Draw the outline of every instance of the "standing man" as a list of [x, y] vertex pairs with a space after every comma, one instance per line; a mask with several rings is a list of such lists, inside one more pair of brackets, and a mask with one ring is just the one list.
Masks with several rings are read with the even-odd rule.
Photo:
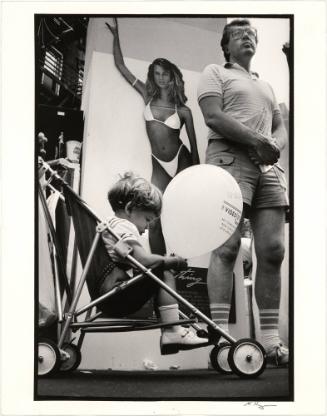
[[[285, 209], [289, 206], [284, 171], [277, 162], [286, 142], [286, 132], [274, 93], [270, 85], [259, 79], [258, 74], [250, 70], [251, 61], [256, 51], [258, 41], [257, 32], [247, 19], [237, 19], [225, 26], [221, 43], [226, 62], [224, 66], [213, 64], [207, 66], [201, 76], [198, 88], [198, 99], [205, 122], [209, 129], [206, 162], [221, 167], [229, 172], [239, 184], [242, 193], [244, 205], [243, 216], [249, 216], [251, 223], [257, 260], [255, 295], [259, 309], [262, 338], [261, 342], [266, 350], [268, 361], [278, 366], [288, 364], [288, 349], [281, 342], [278, 329], [281, 285], [281, 266], [284, 256], [284, 239]], [[232, 276], [234, 266], [240, 245], [242, 218], [239, 227], [226, 243], [212, 252], [207, 279], [212, 319], [227, 333], [233, 282]]]

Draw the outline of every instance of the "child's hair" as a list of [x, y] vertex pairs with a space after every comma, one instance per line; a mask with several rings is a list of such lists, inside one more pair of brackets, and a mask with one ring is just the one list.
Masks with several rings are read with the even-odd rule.
[[162, 206], [162, 192], [155, 186], [142, 177], [136, 175], [132, 172], [125, 172], [108, 192], [108, 200], [114, 212], [125, 208], [128, 203], [130, 203], [130, 208], [135, 208], [152, 211], [158, 216], [160, 215]]

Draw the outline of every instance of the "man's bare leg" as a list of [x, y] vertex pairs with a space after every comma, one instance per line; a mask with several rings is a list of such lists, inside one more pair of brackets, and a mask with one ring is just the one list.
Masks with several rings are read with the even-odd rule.
[[288, 361], [288, 350], [281, 345], [279, 334], [279, 315], [281, 288], [281, 267], [284, 257], [284, 244], [285, 212], [284, 208], [266, 208], [252, 211], [251, 222], [257, 259], [257, 266], [255, 284], [255, 295], [259, 310], [262, 339], [262, 343], [267, 352], [268, 356], [276, 360], [276, 364], [286, 364]]

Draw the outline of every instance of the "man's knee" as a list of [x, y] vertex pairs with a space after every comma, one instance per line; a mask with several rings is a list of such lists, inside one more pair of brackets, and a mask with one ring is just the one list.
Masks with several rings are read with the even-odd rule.
[[280, 265], [283, 261], [285, 253], [285, 246], [283, 242], [279, 240], [270, 240], [270, 242], [268, 238], [268, 241], [264, 245], [259, 248], [256, 248], [256, 253], [259, 261], [261, 260], [273, 265]]
[[223, 263], [227, 264], [231, 264], [235, 262], [240, 246], [240, 240], [235, 240], [232, 242], [228, 242], [216, 249], [212, 252], [213, 258], [219, 258]]

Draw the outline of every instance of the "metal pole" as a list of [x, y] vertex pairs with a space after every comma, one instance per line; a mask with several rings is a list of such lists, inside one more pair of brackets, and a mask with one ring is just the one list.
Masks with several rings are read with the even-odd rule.
[[[194, 329], [198, 331], [202, 329], [200, 326], [195, 323], [191, 323], [190, 326], [192, 326]], [[179, 314], [182, 318], [187, 319], [189, 319], [189, 317], [181, 311], [179, 309]]]
[[[83, 330], [80, 334], [77, 344], [78, 349], [80, 350], [85, 337], [85, 333]], [[89, 309], [86, 314], [86, 320], [88, 320], [91, 314], [92, 310], [93, 309]]]
[[58, 321], [62, 323], [63, 317], [63, 316], [61, 300], [60, 285], [58, 272], [57, 259], [55, 245], [53, 248], [54, 268], [54, 276], [55, 292], [58, 314]]
[[60, 337], [58, 344], [58, 348], [61, 348], [68, 330], [71, 322], [73, 318], [76, 307], [82, 291], [86, 278], [93, 256], [100, 237], [100, 234], [97, 232], [94, 239], [88, 256], [81, 277], [74, 297], [71, 305], [67, 314], [67, 319]]

